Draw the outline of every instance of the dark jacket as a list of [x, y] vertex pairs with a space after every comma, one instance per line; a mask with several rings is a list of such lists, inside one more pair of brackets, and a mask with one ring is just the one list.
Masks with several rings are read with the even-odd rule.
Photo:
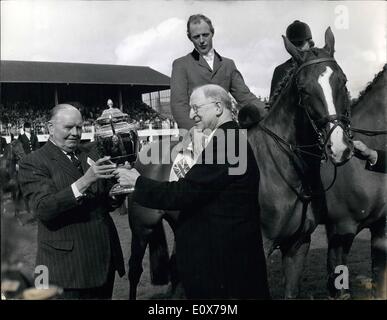
[[[88, 197], [79, 202], [75, 199], [70, 185], [82, 175], [63, 152], [49, 140], [43, 147], [23, 158], [20, 164], [19, 179], [22, 192], [38, 218], [38, 247], [36, 264], [48, 266], [50, 283], [66, 288], [89, 288], [98, 287], [106, 282], [109, 266], [112, 260], [116, 269], [122, 277], [125, 272], [123, 258], [119, 240], [115, 226], [109, 214], [120, 203], [113, 203], [108, 196], [109, 187], [106, 182], [99, 180], [88, 189]], [[81, 149], [79, 157], [84, 173], [89, 167], [87, 161], [88, 157], [95, 161], [99, 158], [96, 150]]]
[[271, 98], [277, 86], [284, 77], [289, 69], [292, 67], [293, 59], [291, 58], [282, 64], [276, 67], [273, 73], [272, 82], [271, 80], [270, 98]]
[[25, 135], [27, 134], [19, 135], [18, 140], [22, 143], [25, 154], [28, 154], [36, 150], [40, 147], [38, 139], [36, 135], [32, 133], [31, 134], [31, 139], [27, 139], [29, 138]]
[[[175, 182], [160, 182], [141, 176], [137, 180], [133, 199], [145, 207], [162, 209], [181, 210], [176, 231], [176, 252], [178, 271], [188, 299], [230, 299], [269, 299], [265, 259], [260, 228], [258, 197], [259, 171], [252, 151], [247, 141], [247, 137], [239, 131], [236, 122], [227, 122], [218, 128], [213, 138], [201, 155], [202, 164], [198, 163], [192, 167], [185, 177]], [[229, 169], [239, 165], [232, 165], [226, 156], [225, 164], [217, 163], [217, 155], [227, 155], [228, 147], [239, 146], [239, 136], [244, 139], [240, 140], [247, 144], [247, 152], [242, 152], [241, 156], [247, 165], [245, 173], [238, 175], [229, 175]], [[237, 134], [235, 138], [226, 136], [226, 144], [216, 142], [221, 140], [216, 138], [218, 133], [225, 133], [228, 129]], [[214, 155], [214, 164], [204, 164], [205, 155]]]
[[203, 57], [194, 49], [192, 52], [187, 55], [177, 59], [173, 63], [171, 81], [171, 110], [174, 118], [177, 123], [179, 128], [183, 128], [188, 130], [192, 128], [195, 123], [189, 117], [189, 99], [192, 92], [196, 87], [208, 84], [216, 84], [222, 87], [233, 96], [238, 103], [240, 108], [248, 104], [254, 105], [259, 109], [263, 118], [266, 111], [264, 109], [265, 105], [252, 93], [246, 85], [242, 76], [238, 70], [233, 60], [221, 56], [215, 51], [213, 71], [209, 66]]
[[7, 145], [6, 139], [0, 136], [0, 154], [2, 154], [2, 156], [5, 152]]
[[366, 169], [371, 171], [383, 173], [387, 173], [387, 172], [386, 151], [380, 150], [376, 150], [378, 155], [376, 164], [375, 165], [371, 165], [367, 160]]

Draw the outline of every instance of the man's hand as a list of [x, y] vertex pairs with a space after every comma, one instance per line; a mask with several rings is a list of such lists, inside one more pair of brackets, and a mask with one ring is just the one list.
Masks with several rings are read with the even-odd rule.
[[355, 156], [363, 160], [368, 160], [373, 166], [377, 161], [377, 152], [374, 150], [370, 148], [362, 142], [360, 141], [354, 140], [353, 143], [355, 150]]
[[116, 177], [120, 185], [125, 186], [131, 186], [129, 187], [135, 186], [137, 178], [140, 176], [139, 172], [135, 169], [129, 169], [122, 167], [118, 168], [114, 171], [115, 178]]
[[117, 166], [109, 160], [111, 158], [108, 156], [106, 156], [100, 159], [99, 159], [92, 165], [89, 168], [83, 176], [75, 182], [76, 186], [80, 193], [84, 193], [87, 189], [91, 185], [99, 179], [109, 179], [114, 177], [113, 171], [115, 170]]

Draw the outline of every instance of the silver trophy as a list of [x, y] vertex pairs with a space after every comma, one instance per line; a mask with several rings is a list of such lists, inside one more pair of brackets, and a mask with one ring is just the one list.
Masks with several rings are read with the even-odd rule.
[[[131, 167], [137, 159], [139, 147], [137, 131], [134, 125], [128, 122], [128, 115], [117, 108], [110, 108], [103, 111], [102, 115], [95, 121], [95, 138], [97, 143], [97, 147], [101, 156], [111, 156], [110, 160], [118, 166], [123, 166], [127, 161]], [[130, 193], [134, 191], [134, 186], [122, 186], [117, 183], [112, 188], [110, 191], [110, 195], [117, 195]]]

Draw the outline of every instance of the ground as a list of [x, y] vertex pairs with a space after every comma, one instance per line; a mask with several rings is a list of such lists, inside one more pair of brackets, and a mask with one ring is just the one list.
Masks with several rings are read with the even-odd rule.
[[[326, 282], [326, 262], [327, 246], [324, 226], [319, 226], [312, 236], [311, 248], [306, 263], [301, 285], [301, 299], [327, 299]], [[352, 299], [370, 299], [369, 279], [371, 275], [370, 250], [370, 233], [365, 229], [356, 238], [353, 244], [349, 258], [350, 288], [352, 295]], [[15, 221], [16, 233], [9, 234], [5, 229], [1, 235], [2, 243], [7, 236], [19, 236], [20, 240], [14, 242], [13, 256], [23, 263], [25, 269], [32, 275], [34, 268], [34, 263], [36, 252], [36, 241], [37, 223], [31, 223], [21, 224], [26, 222], [28, 217], [24, 212], [17, 221], [13, 216], [13, 210], [12, 203], [9, 198], [4, 201], [3, 216]], [[150, 281], [148, 252], [147, 251], [143, 264], [144, 271], [138, 289], [138, 299], [166, 299], [168, 286], [153, 286]], [[269, 281], [271, 293], [274, 299], [281, 299], [283, 290], [281, 270], [281, 261], [279, 252], [275, 252], [267, 261]], [[118, 211], [111, 213], [117, 228], [126, 263], [127, 263], [130, 253], [131, 231], [129, 227], [127, 215], [122, 215]], [[116, 277], [113, 295], [113, 299], [128, 299], [129, 286], [127, 274], [122, 278]], [[173, 236], [167, 224], [163, 225], [167, 232], [169, 245], [172, 246]]]

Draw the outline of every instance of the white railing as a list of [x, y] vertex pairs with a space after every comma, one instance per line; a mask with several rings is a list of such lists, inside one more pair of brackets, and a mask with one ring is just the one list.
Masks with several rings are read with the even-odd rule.
[[[149, 137], [149, 141], [152, 142], [154, 138], [154, 137], [161, 136], [178, 136], [179, 134], [179, 130], [178, 128], [168, 129], [152, 129], [152, 128], [151, 124], [149, 129], [142, 130], [138, 130], [137, 133], [140, 138], [145, 138]], [[82, 133], [82, 135], [81, 140], [92, 141], [94, 141], [94, 126], [92, 132]], [[41, 142], [45, 142], [49, 139], [49, 135], [47, 134], [43, 134], [45, 135], [38, 135], [38, 141]], [[7, 143], [10, 143], [12, 137], [8, 136], [4, 136], [5, 140], [6, 138]], [[15, 136], [16, 140], [18, 136]]]

